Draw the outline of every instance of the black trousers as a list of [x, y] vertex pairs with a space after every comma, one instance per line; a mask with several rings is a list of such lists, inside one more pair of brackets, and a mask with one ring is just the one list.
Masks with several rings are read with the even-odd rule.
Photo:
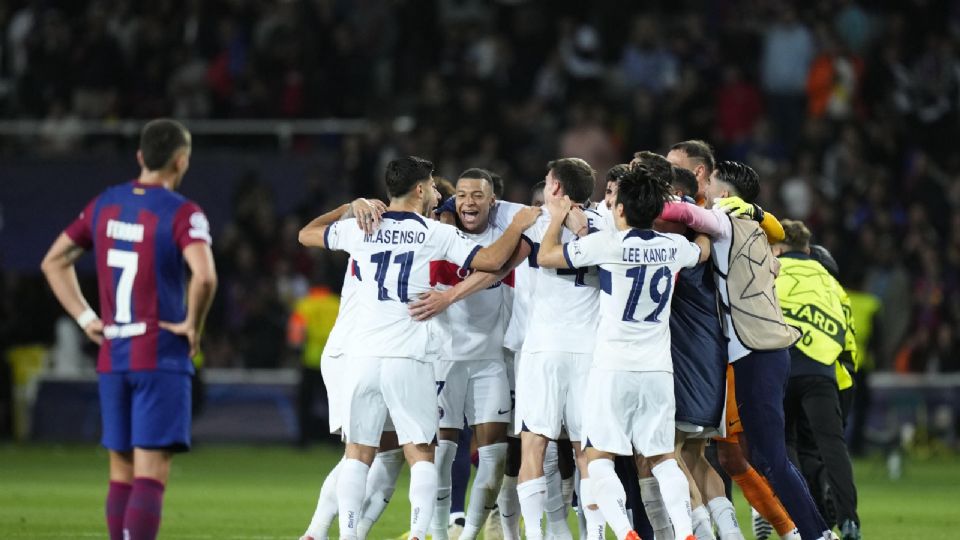
[[320, 370], [305, 367], [301, 367], [301, 378], [298, 390], [298, 406], [299, 436], [298, 443], [302, 446], [308, 445], [310, 442], [324, 439], [328, 430], [325, 425], [328, 419], [318, 414], [318, 400], [326, 400], [326, 391], [322, 375]]
[[820, 511], [830, 525], [841, 524], [848, 519], [859, 525], [859, 518], [856, 511], [857, 497], [851, 462], [846, 445], [843, 428], [844, 424], [836, 381], [822, 376], [798, 376], [790, 378], [784, 402], [786, 421], [786, 439], [790, 458], [802, 472]]

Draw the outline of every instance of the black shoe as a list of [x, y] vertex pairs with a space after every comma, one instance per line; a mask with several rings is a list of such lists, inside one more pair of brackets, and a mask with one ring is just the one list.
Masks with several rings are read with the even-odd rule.
[[856, 523], [849, 519], [844, 521], [840, 528], [841, 536], [841, 540], [861, 540], [861, 535], [859, 527]]

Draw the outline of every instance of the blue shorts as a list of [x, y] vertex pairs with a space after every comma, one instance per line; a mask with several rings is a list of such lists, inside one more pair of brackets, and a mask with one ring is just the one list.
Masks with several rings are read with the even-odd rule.
[[131, 451], [134, 447], [148, 449], [162, 449], [180, 452], [189, 451], [191, 424], [191, 375], [187, 373], [158, 371], [157, 370], [99, 374], [99, 390], [102, 425], [102, 445], [108, 449], [121, 452]]

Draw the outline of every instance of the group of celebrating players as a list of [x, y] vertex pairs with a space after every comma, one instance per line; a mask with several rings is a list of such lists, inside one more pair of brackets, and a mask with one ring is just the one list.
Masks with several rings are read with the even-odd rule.
[[[789, 309], [780, 307], [777, 257], [809, 253], [800, 226], [780, 222], [756, 204], [760, 178], [748, 165], [716, 161], [708, 144], [685, 140], [664, 156], [644, 151], [608, 172], [605, 201], [591, 203], [596, 173], [583, 159], [565, 158], [548, 162], [546, 178], [533, 193], [543, 207], [501, 201], [493, 172], [473, 167], [461, 173], [448, 199], [442, 200], [429, 160], [399, 157], [386, 166], [387, 203], [361, 198], [314, 219], [299, 232], [303, 245], [349, 252], [339, 314], [324, 351], [321, 367], [329, 398], [330, 427], [345, 443], [344, 457], [326, 478], [304, 540], [325, 539], [335, 516], [343, 539], [365, 538], [388, 504], [404, 461], [410, 465], [410, 539], [448, 539], [453, 462], [462, 428], [471, 427], [479, 460], [460, 539], [476, 539], [494, 509], [505, 539], [519, 539], [521, 515], [526, 538], [571, 539], [566, 518], [576, 491], [581, 538], [600, 540], [608, 524], [618, 539], [639, 539], [615, 459], [633, 457], [642, 506], [656, 539], [743, 538], [721, 477], [705, 458], [706, 442], [716, 439], [721, 464], [782, 538], [810, 540], [833, 536], [805, 479], [787, 457], [784, 396], [794, 349], [805, 344]], [[189, 448], [189, 363], [216, 285], [207, 221], [198, 207], [175, 193], [189, 164], [190, 134], [177, 122], [162, 120], [148, 123], [141, 137], [141, 179], [112, 188], [93, 200], [50, 249], [43, 268], [59, 300], [90, 337], [102, 343], [98, 367], [104, 412], [104, 444], [111, 452], [111, 479], [106, 508], [111, 538], [155, 538], [172, 452]], [[102, 321], [89, 307], [76, 282], [74, 260], [89, 247], [97, 253]], [[836, 518], [845, 538], [860, 538], [854, 510]], [[188, 289], [177, 274], [192, 270]], [[577, 480], [563, 467], [575, 463]]]

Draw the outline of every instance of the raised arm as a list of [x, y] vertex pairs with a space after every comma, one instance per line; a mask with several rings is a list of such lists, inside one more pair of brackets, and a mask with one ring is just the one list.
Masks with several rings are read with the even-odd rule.
[[409, 311], [414, 320], [423, 321], [432, 318], [446, 310], [452, 304], [490, 287], [497, 282], [502, 280], [530, 255], [530, 246], [525, 242], [520, 242], [516, 247], [510, 259], [499, 271], [494, 273], [480, 271], [471, 273], [468, 277], [451, 288], [442, 291], [438, 290], [432, 290], [423, 294], [414, 302], [409, 305]]
[[545, 268], [560, 269], [566, 269], [570, 268], [563, 251], [563, 246], [561, 242], [561, 235], [565, 220], [572, 206], [570, 199], [566, 197], [554, 203], [547, 205], [551, 220], [542, 240], [538, 254], [537, 261], [538, 265]]
[[102, 341], [103, 335], [103, 327], [102, 323], [85, 298], [80, 287], [75, 268], [75, 262], [85, 251], [83, 247], [77, 244], [65, 233], [61, 233], [51, 246], [41, 264], [42, 271], [55, 296], [68, 314], [76, 321], [90, 339], [99, 345]]
[[469, 267], [475, 270], [494, 273], [499, 272], [514, 252], [520, 239], [521, 234], [534, 223], [541, 213], [541, 209], [536, 207], [526, 207], [515, 215], [510, 225], [499, 239], [491, 245], [479, 250], [470, 263]]
[[724, 236], [726, 230], [721, 220], [727, 218], [719, 213], [704, 209], [694, 204], [683, 202], [667, 202], [660, 216], [662, 220], [683, 223], [695, 231], [704, 233], [715, 239]]
[[381, 201], [358, 198], [350, 203], [341, 205], [335, 209], [324, 214], [314, 219], [300, 230], [298, 239], [301, 244], [308, 247], [319, 247], [326, 248], [324, 237], [327, 228], [336, 221], [356, 217], [358, 225], [365, 233], [369, 234], [376, 230], [379, 226], [380, 217], [386, 208]]

